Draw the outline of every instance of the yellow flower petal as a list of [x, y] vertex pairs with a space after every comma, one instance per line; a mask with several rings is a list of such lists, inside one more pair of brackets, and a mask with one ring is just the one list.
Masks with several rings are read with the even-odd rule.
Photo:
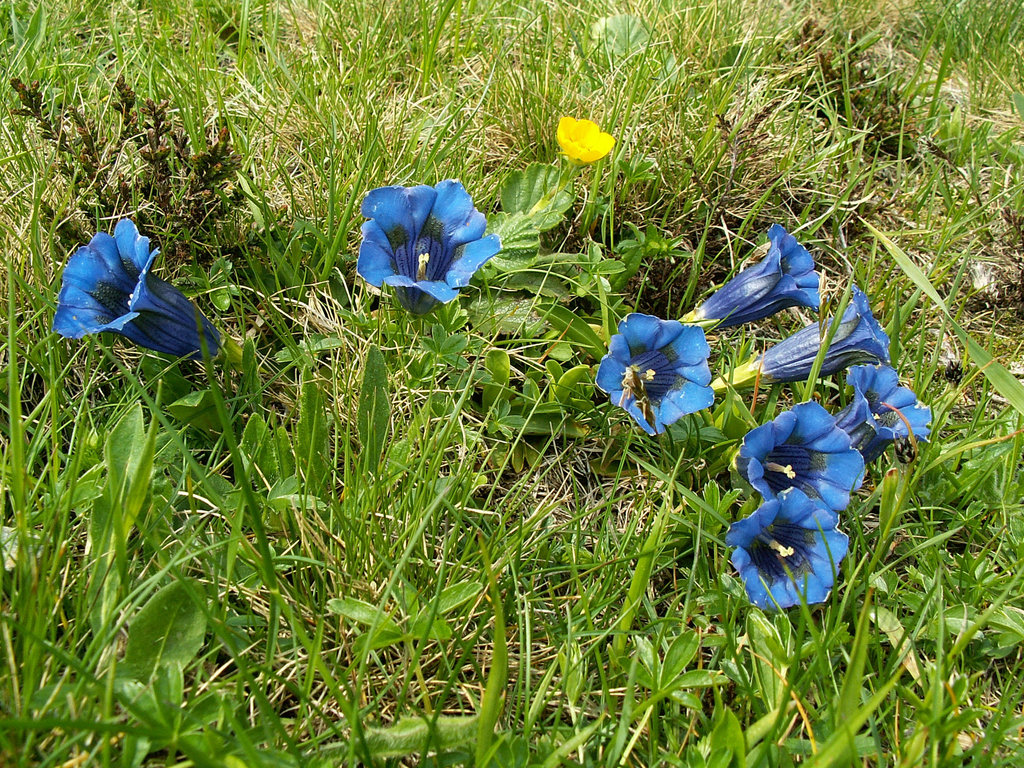
[[571, 162], [582, 165], [593, 163], [609, 154], [615, 144], [615, 140], [610, 134], [601, 132], [597, 124], [589, 120], [578, 120], [567, 116], [560, 119], [556, 134], [558, 142], [563, 152]]

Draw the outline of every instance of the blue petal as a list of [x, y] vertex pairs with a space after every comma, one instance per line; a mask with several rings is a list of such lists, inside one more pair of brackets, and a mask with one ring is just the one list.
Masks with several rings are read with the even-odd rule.
[[483, 214], [476, 210], [470, 196], [461, 183], [455, 180], [446, 180], [436, 184], [436, 198], [430, 214], [441, 222], [443, 229], [443, 237], [452, 248], [481, 239], [486, 229], [486, 220]]
[[459, 288], [468, 286], [473, 276], [480, 268], [487, 261], [501, 250], [501, 244], [498, 235], [492, 234], [485, 237], [468, 243], [458, 251], [447, 273], [446, 281], [452, 288]]
[[458, 290], [452, 288], [445, 283], [438, 281], [416, 281], [403, 275], [393, 275], [385, 278], [383, 282], [394, 287], [400, 287], [415, 288], [428, 294], [438, 301], [444, 303], [455, 299], [458, 295]]
[[623, 391], [622, 383], [627, 366], [610, 352], [601, 359], [596, 377], [596, 385], [610, 395], [613, 403], [617, 405]]
[[114, 239], [105, 233], [99, 233], [93, 237], [89, 244], [76, 250], [65, 267], [52, 330], [72, 339], [107, 330], [118, 330], [133, 318], [129, 305], [131, 294], [137, 284], [138, 273], [130, 261], [126, 266], [120, 258]]
[[121, 333], [136, 343], [159, 352], [200, 360], [202, 353], [201, 329], [210, 357], [216, 356], [220, 347], [219, 333], [197, 307], [175, 287], [159, 278], [148, 274], [148, 270], [142, 273], [139, 283], [132, 297], [132, 308], [139, 316], [122, 329]]
[[415, 187], [389, 186], [373, 189], [366, 195], [361, 208], [362, 215], [366, 218], [374, 220], [392, 244], [392, 249], [397, 248], [396, 242], [406, 243], [416, 240], [427, 218], [436, 199], [437, 194], [434, 188], [426, 185], [420, 185]]
[[775, 436], [775, 425], [772, 421], [768, 423], [751, 429], [742, 440], [741, 453], [749, 457], [755, 457], [760, 460], [765, 458], [776, 443]]
[[770, 242], [780, 253], [780, 265], [783, 272], [794, 275], [814, 275], [813, 283], [816, 291], [818, 283], [817, 275], [814, 271], [815, 264], [813, 258], [804, 246], [799, 243], [796, 238], [779, 225], [775, 224], [769, 229], [768, 236]]
[[640, 408], [636, 404], [636, 400], [631, 394], [623, 403], [623, 408], [627, 411], [637, 424], [645, 430], [649, 435], [654, 435], [659, 434], [664, 431], [664, 425], [658, 423], [657, 415], [658, 411], [656, 407], [654, 411], [657, 422], [653, 425], [649, 423]]
[[[710, 348], [706, 340], [704, 331], [701, 327], [694, 325], [684, 325], [676, 323], [680, 326], [674, 338], [663, 344], [658, 344], [658, 348], [667, 347], [676, 357], [676, 362], [682, 366], [707, 367], [707, 359], [710, 353]], [[684, 373], [689, 379], [698, 380]], [[710, 383], [710, 371], [709, 378], [705, 383]]]
[[150, 241], [148, 237], [141, 236], [134, 223], [129, 219], [122, 219], [117, 223], [114, 233], [114, 238], [120, 258], [134, 266], [137, 275], [151, 266], [159, 250], [150, 251]]
[[[624, 372], [624, 367], [630, 363], [632, 356], [628, 341], [625, 336], [620, 333], [613, 336], [609, 344], [609, 354], [623, 365], [623, 374]], [[618, 328], [622, 328], [621, 322]]]
[[655, 349], [654, 343], [661, 329], [661, 325], [663, 321], [653, 316], [640, 313], [630, 313], [619, 324], [618, 328], [619, 332], [625, 339], [629, 346], [632, 356], [644, 351]]
[[774, 602], [767, 589], [759, 571], [754, 564], [750, 563], [742, 568], [737, 567], [741, 575], [748, 598], [753, 605], [764, 610], [768, 610], [774, 606]]
[[673, 423], [681, 417], [710, 407], [714, 402], [714, 391], [710, 388], [691, 381], [685, 383], [681, 389], [671, 390], [662, 400], [660, 405], [663, 413], [663, 419], [666, 425]]
[[357, 273], [368, 283], [379, 288], [386, 277], [396, 274], [394, 256], [385, 233], [375, 221], [366, 221], [362, 226], [363, 239], [361, 243], [357, 263]]

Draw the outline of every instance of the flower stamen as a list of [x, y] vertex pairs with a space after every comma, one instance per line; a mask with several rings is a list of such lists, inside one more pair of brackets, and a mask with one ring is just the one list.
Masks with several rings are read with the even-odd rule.
[[426, 279], [426, 270], [430, 259], [430, 255], [427, 251], [419, 254], [418, 259], [418, 266], [416, 280], [418, 281], [422, 281]]
[[764, 463], [764, 468], [767, 470], [781, 473], [791, 480], [795, 479], [797, 476], [791, 465], [781, 465], [775, 462], [768, 461]]
[[781, 558], [789, 558], [795, 554], [795, 548], [783, 545], [775, 539], [770, 539], [768, 543], [768, 547], [778, 553]]

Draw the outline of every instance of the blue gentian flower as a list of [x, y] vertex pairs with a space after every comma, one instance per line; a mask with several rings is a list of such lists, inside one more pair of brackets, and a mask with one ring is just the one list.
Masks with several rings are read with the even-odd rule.
[[864, 472], [864, 460], [859, 452], [851, 447], [850, 437], [838, 427], [832, 415], [816, 402], [806, 402], [778, 415], [773, 421], [753, 429], [745, 436], [735, 459], [736, 470], [766, 499], [771, 499], [789, 488], [798, 488], [811, 499], [839, 512], [848, 505], [851, 492], [860, 487]]
[[876, 460], [895, 439], [912, 436], [917, 440], [927, 441], [930, 431], [931, 410], [908, 388], [900, 386], [897, 372], [888, 365], [865, 365], [852, 367], [846, 375], [855, 392], [849, 405], [836, 415], [836, 424], [850, 435], [853, 447], [860, 451], [867, 463]]
[[848, 550], [848, 537], [836, 529], [837, 519], [835, 514], [815, 503], [798, 489], [790, 488], [765, 502], [748, 517], [732, 524], [725, 537], [726, 545], [736, 548], [729, 559], [741, 574], [750, 602], [763, 609], [792, 607], [802, 601], [811, 604], [823, 602], [833, 586], [838, 567]]
[[150, 250], [148, 237], [141, 236], [132, 220], [123, 219], [116, 225], [113, 237], [100, 232], [73, 254], [64, 270], [52, 330], [66, 337], [78, 339], [86, 335], [108, 331], [122, 335], [139, 345], [160, 352], [193, 359], [202, 358], [200, 330], [210, 356], [215, 356], [220, 348], [220, 335], [211, 323], [188, 298], [172, 285], [151, 274], [150, 270], [159, 250]]
[[766, 318], [785, 308], [803, 306], [817, 310], [820, 304], [819, 277], [810, 253], [777, 223], [768, 230], [770, 246], [767, 254], [760, 262], [743, 270], [724, 285], [695, 310], [694, 317], [698, 320], [718, 320], [721, 327], [730, 327]]
[[363, 238], [357, 262], [357, 272], [368, 283], [379, 288], [385, 283], [394, 287], [399, 301], [406, 309], [417, 314], [426, 313], [438, 303], [448, 302], [456, 298], [459, 289], [468, 285], [475, 272], [501, 249], [500, 240], [494, 233], [485, 237], [486, 223], [484, 215], [475, 209], [472, 199], [460, 182], [446, 179], [433, 187], [422, 185], [413, 187], [391, 186], [375, 189], [368, 193], [362, 205], [361, 214], [370, 220], [362, 225]]
[[652, 435], [664, 432], [666, 427], [685, 415], [710, 406], [715, 398], [709, 385], [711, 376], [707, 361], [710, 351], [703, 330], [699, 326], [685, 325], [676, 320], [665, 321], [647, 314], [631, 313], [618, 324], [619, 333], [611, 338], [608, 354], [601, 360], [596, 379], [597, 386], [610, 395], [612, 403], [624, 408], [645, 431]]
[[[867, 297], [855, 286], [852, 295], [823, 360], [820, 375], [829, 375], [855, 364], [889, 362], [889, 339], [872, 315]], [[831, 323], [831, 318], [822, 329], [817, 322], [807, 326], [765, 351], [758, 362], [761, 378], [769, 382], [787, 382], [804, 380], [809, 376], [822, 342], [822, 336]]]

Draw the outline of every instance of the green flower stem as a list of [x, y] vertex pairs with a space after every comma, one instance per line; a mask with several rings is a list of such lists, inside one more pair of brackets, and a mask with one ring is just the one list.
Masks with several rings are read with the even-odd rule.
[[735, 389], [742, 389], [752, 387], [761, 375], [761, 357], [757, 356], [737, 366], [730, 371], [727, 379], [718, 376], [710, 385], [716, 395], [721, 395], [731, 387]]
[[696, 315], [696, 310], [692, 310], [678, 320], [680, 323], [691, 325], [698, 325], [706, 331], [712, 330], [720, 324], [721, 320], [712, 318], [702, 319], [698, 319]]

